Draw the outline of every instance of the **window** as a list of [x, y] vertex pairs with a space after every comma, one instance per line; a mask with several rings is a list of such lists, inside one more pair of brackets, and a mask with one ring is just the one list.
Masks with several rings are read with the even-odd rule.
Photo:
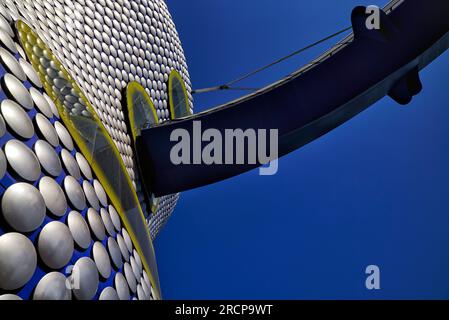
[[168, 91], [169, 99], [171, 120], [176, 119], [184, 117], [191, 115], [190, 107], [186, 89], [184, 82], [180, 74], [174, 69], [170, 74], [168, 82]]
[[156, 111], [151, 99], [143, 87], [139, 83], [135, 82], [128, 83], [126, 90], [126, 96], [129, 122], [134, 142], [136, 141], [136, 137], [140, 135], [141, 129], [150, 127], [150, 126], [158, 123], [159, 121]]
[[17, 25], [19, 32], [19, 38], [33, 67], [39, 71], [39, 75], [47, 94], [52, 98], [56, 105], [61, 118], [79, 148], [89, 163], [105, 190], [113, 205], [118, 211], [138, 253], [143, 257], [143, 263], [153, 285], [159, 291], [157, 267], [153, 247], [138, 198], [119, 152], [103, 124], [75, 81], [69, 74], [51, 51], [31, 28], [24, 21], [19, 21]]

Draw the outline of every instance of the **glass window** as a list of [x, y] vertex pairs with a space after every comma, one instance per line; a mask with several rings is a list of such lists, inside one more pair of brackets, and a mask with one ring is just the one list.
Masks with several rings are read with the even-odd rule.
[[41, 80], [47, 93], [55, 103], [62, 120], [81, 151], [91, 166], [97, 177], [105, 189], [112, 203], [120, 215], [126, 228], [130, 235], [137, 250], [142, 257], [145, 268], [149, 274], [153, 285], [160, 293], [156, 261], [152, 243], [136, 193], [118, 150], [95, 111], [76, 83], [51, 51], [30, 27], [22, 21], [17, 24], [19, 32], [19, 38], [31, 63], [38, 72]]
[[[133, 81], [134, 82], [129, 83], [126, 89], [127, 112], [129, 124], [131, 131], [134, 147], [134, 151], [137, 156], [138, 167], [140, 171], [144, 170], [144, 167], [140, 166], [139, 160], [139, 152], [136, 141], [141, 132], [142, 129], [147, 128], [158, 123], [159, 121], [156, 110], [150, 97], [142, 86], [138, 83]], [[159, 200], [150, 193], [149, 190], [147, 181], [143, 181], [143, 190], [146, 196], [147, 204], [150, 204], [151, 211], [154, 215], [157, 212]], [[141, 179], [145, 176], [141, 174]]]
[[135, 82], [132, 82], [128, 84], [126, 91], [126, 95], [128, 112], [128, 117], [134, 141], [136, 140], [136, 137], [140, 135], [141, 129], [146, 128], [158, 123], [159, 121], [156, 111], [151, 99], [143, 87], [139, 83]]
[[191, 115], [190, 109], [189, 102], [186, 89], [184, 82], [180, 74], [175, 70], [170, 73], [168, 87], [168, 91], [170, 107], [170, 111], [171, 119], [176, 119], [184, 117]]

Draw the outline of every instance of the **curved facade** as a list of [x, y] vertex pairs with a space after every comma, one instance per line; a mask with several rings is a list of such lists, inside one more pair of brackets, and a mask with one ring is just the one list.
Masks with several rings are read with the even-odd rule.
[[[170, 119], [167, 86], [168, 77], [172, 69], [178, 70], [185, 82], [193, 111], [190, 81], [185, 58], [178, 35], [165, 2], [161, 0], [132, 0], [106, 1], [78, 0], [74, 1], [24, 0], [16, 1], [4, 0], [7, 12], [14, 18], [24, 18], [33, 27], [68, 70], [83, 90], [117, 146], [130, 176], [134, 183], [143, 207], [147, 212], [138, 171], [129, 133], [125, 120], [126, 116], [122, 110], [123, 92], [129, 82], [136, 81], [144, 87], [155, 105], [159, 119], [163, 121]], [[160, 199], [155, 219], [148, 220], [154, 238], [174, 208], [179, 195], [172, 195]]]
[[[155, 299], [160, 298], [158, 279], [151, 239], [155, 237], [174, 209], [178, 195], [171, 195], [156, 199], [142, 188], [127, 113], [125, 91], [129, 83], [138, 82], [152, 101], [159, 122], [170, 119], [168, 81], [170, 73], [175, 70], [181, 75], [187, 89], [190, 112], [193, 108], [189, 75], [180, 42], [166, 5], [163, 0], [75, 1], [22, 0], [18, 1], [3, 0], [0, 6], [0, 74], [1, 78], [0, 131], [0, 186], [1, 204], [0, 237], [0, 299]], [[107, 162], [116, 163], [133, 196], [125, 197], [124, 187], [108, 174]], [[133, 206], [126, 205], [125, 200], [135, 196], [136, 202]], [[106, 154], [115, 161], [101, 161]], [[96, 135], [90, 135], [89, 128], [95, 128]]]

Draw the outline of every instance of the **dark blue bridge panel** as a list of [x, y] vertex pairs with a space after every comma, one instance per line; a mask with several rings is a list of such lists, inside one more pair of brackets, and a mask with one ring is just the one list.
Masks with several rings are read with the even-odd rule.
[[364, 6], [355, 8], [352, 15], [353, 29], [355, 33], [348, 45], [342, 45], [325, 59], [311, 68], [298, 72], [278, 83], [249, 96], [211, 110], [185, 118], [143, 130], [137, 144], [141, 154], [144, 176], [153, 193], [160, 195], [170, 194], [202, 186], [228, 178], [258, 167], [261, 163], [250, 165], [174, 165], [170, 159], [170, 152], [176, 142], [170, 142], [170, 136], [174, 129], [185, 129], [193, 136], [193, 121], [201, 121], [203, 131], [212, 128], [217, 129], [224, 135], [225, 129], [279, 129], [279, 156], [285, 155], [323, 135], [350, 119], [383, 97], [389, 95], [398, 102], [404, 104], [410, 102], [413, 96], [420, 92], [422, 87], [418, 72], [449, 48], [449, 0], [407, 0], [397, 5], [401, 1], [393, 1], [388, 7], [388, 14], [381, 14], [380, 30], [368, 30], [364, 25], [367, 17]]

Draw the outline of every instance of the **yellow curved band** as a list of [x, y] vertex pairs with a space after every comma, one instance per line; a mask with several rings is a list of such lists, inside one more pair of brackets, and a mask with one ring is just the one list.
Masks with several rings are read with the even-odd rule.
[[19, 20], [17, 24], [18, 36], [32, 65], [38, 73], [47, 93], [56, 105], [61, 118], [79, 148], [89, 163], [105, 190], [112, 203], [119, 213], [137, 251], [142, 258], [144, 268], [148, 274], [152, 285], [155, 290], [156, 298], [160, 298], [160, 288], [157, 267], [154, 250], [142, 210], [131, 180], [116, 146], [112, 140], [103, 124], [78, 85], [51, 51], [33, 30], [24, 22]]
[[[188, 96], [186, 88], [184, 81], [178, 71], [172, 70], [169, 76], [168, 83], [169, 106], [170, 108], [170, 116], [172, 120], [184, 117], [191, 115]], [[177, 93], [178, 86], [181, 86], [182, 93], [184, 101], [184, 106], [178, 106], [179, 101], [175, 101], [175, 97], [179, 99], [181, 97], [176, 97]]]

